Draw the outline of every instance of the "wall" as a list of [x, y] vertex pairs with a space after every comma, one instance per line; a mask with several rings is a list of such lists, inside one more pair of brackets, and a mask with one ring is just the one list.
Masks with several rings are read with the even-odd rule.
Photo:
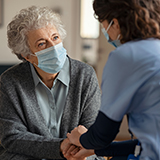
[[69, 55], [74, 58], [79, 59], [81, 59], [81, 57], [78, 51], [77, 52], [79, 46], [77, 45], [79, 42], [79, 37], [76, 36], [79, 28], [79, 19], [76, 17], [79, 17], [79, 0], [30, 0], [3, 0], [3, 23], [0, 27], [0, 49], [1, 47], [0, 56], [0, 64], [9, 64], [18, 63], [19, 61], [15, 55], [13, 55], [7, 45], [7, 34], [6, 36], [7, 29], [6, 29], [8, 24], [12, 19], [14, 15], [22, 9], [33, 5], [42, 6], [48, 6], [54, 10], [56, 10], [60, 11], [62, 22], [64, 23], [66, 31], [67, 31], [67, 37], [64, 42], [64, 45], [67, 50]]

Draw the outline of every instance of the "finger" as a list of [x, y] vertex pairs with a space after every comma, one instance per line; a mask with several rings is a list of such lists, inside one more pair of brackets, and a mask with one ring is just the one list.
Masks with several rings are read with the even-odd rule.
[[77, 147], [74, 145], [72, 145], [67, 152], [70, 153]]
[[67, 133], [67, 137], [71, 135], [71, 133]]
[[67, 153], [67, 152], [70, 147], [71, 146], [66, 146], [63, 150], [63, 152], [62, 150], [63, 155]]
[[71, 133], [67, 133], [67, 136], [70, 141], [70, 139]]
[[91, 150], [86, 149], [82, 148], [80, 148], [80, 150], [74, 155], [72, 156], [77, 159], [82, 158], [88, 157], [95, 154], [94, 152], [95, 151], [91, 149]]
[[67, 152], [71, 145], [70, 143], [65, 143], [62, 147], [62, 153], [65, 154]]
[[79, 153], [80, 147], [77, 147], [70, 153], [73, 155], [75, 155], [78, 151]]
[[85, 157], [81, 151], [80, 149], [79, 151], [78, 151], [72, 155], [75, 159], [78, 159], [83, 158], [81, 159], [85, 158]]
[[71, 155], [72, 157], [71, 153], [76, 147], [77, 146], [71, 145], [67, 151], [64, 155], [66, 158], [69, 158]]

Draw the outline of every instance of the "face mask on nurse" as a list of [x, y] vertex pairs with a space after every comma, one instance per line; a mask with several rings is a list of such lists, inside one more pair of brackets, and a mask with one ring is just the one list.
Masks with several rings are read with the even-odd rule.
[[121, 43], [119, 39], [120, 35], [120, 33], [118, 36], [116, 40], [111, 40], [108, 33], [107, 33], [113, 22], [113, 19], [108, 26], [107, 29], [103, 28], [102, 27], [102, 31], [106, 38], [108, 42], [112, 45], [117, 48], [117, 47], [121, 45]]

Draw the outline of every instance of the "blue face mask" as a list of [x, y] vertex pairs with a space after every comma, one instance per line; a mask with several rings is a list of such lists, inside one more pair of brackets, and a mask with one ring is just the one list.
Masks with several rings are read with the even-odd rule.
[[117, 48], [117, 47], [121, 45], [121, 43], [119, 39], [120, 35], [120, 33], [117, 38], [117, 39], [112, 41], [109, 36], [107, 32], [112, 24], [114, 22], [112, 21], [111, 21], [107, 29], [105, 31], [105, 28], [102, 28], [102, 31], [106, 38], [108, 42], [112, 45]]
[[58, 73], [62, 68], [65, 62], [67, 53], [66, 54], [66, 50], [67, 49], [63, 48], [63, 46], [62, 42], [56, 45], [40, 51], [35, 53], [38, 59], [38, 67], [44, 71], [51, 74]]

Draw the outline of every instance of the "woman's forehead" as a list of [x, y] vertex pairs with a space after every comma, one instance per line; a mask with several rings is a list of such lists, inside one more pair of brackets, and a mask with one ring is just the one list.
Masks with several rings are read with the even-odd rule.
[[28, 32], [27, 37], [29, 41], [37, 41], [37, 39], [43, 38], [47, 38], [53, 35], [54, 34], [58, 34], [58, 32], [56, 28], [52, 25], [49, 25], [51, 26], [47, 26], [39, 29], [32, 30]]

